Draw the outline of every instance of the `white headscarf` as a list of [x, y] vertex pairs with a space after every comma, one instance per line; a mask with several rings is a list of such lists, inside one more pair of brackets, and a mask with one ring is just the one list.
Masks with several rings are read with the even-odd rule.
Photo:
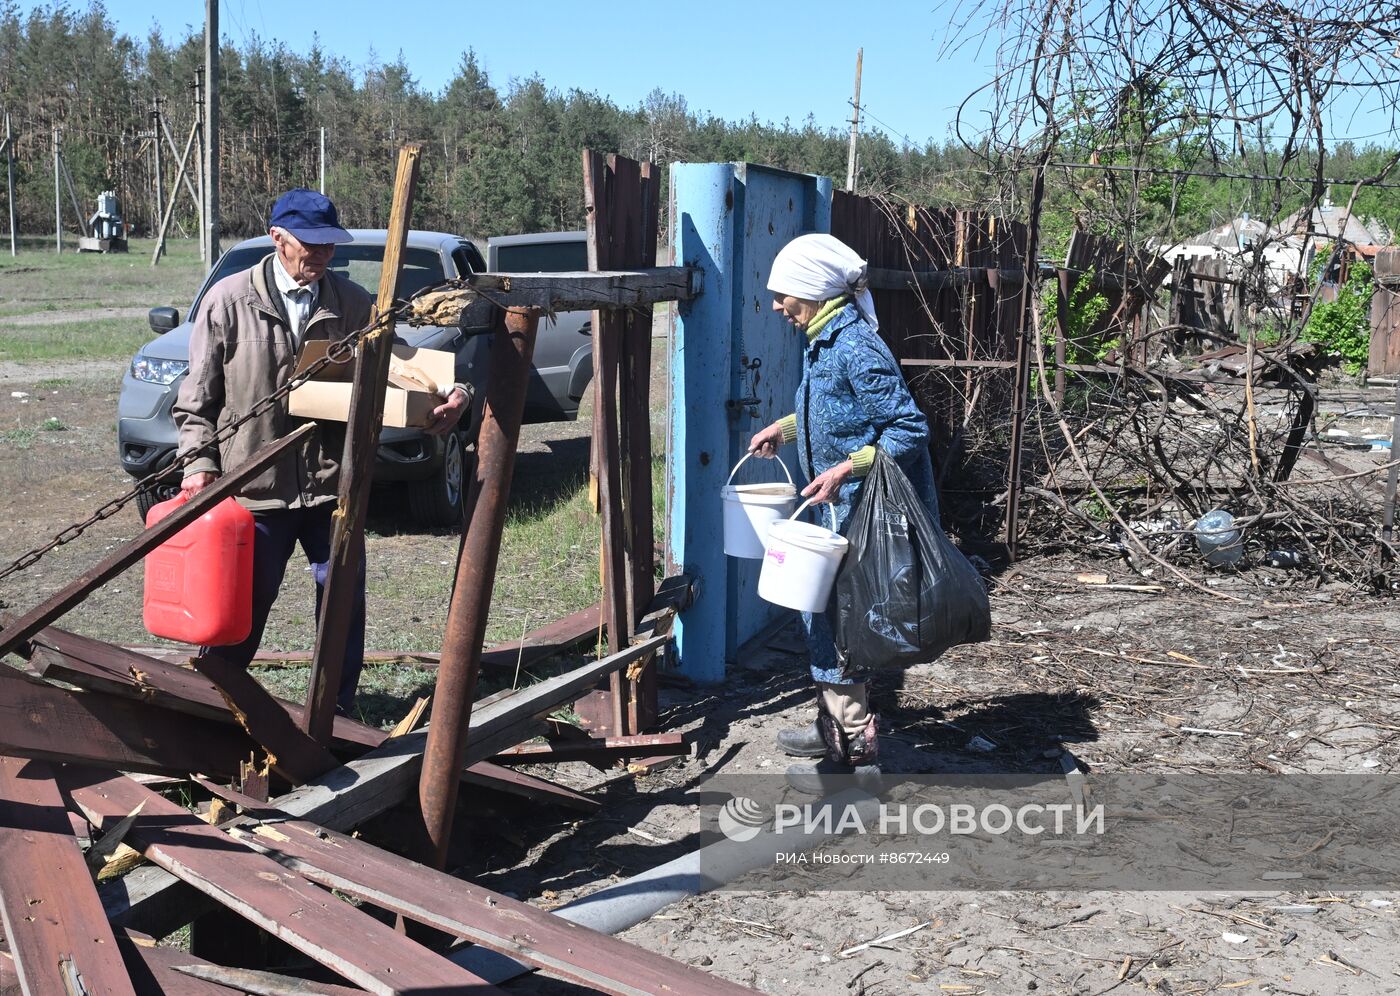
[[778, 254], [774, 261], [767, 286], [774, 293], [823, 302], [844, 294], [850, 294], [862, 316], [874, 328], [879, 328], [872, 297], [867, 287], [867, 263], [846, 244], [828, 234], [808, 234], [792, 239]]

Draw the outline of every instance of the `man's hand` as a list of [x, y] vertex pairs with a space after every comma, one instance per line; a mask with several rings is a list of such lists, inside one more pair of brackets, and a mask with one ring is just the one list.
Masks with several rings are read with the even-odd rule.
[[783, 442], [783, 432], [780, 422], [775, 422], [753, 435], [748, 447], [748, 451], [766, 459], [774, 458]]
[[201, 491], [210, 486], [218, 479], [219, 475], [211, 472], [200, 472], [188, 476], [183, 479], [181, 485], [181, 490], [187, 500], [193, 498]]
[[851, 459], [847, 459], [829, 469], [816, 477], [802, 492], [803, 497], [812, 499], [814, 503], [824, 503], [833, 501], [838, 496], [840, 488], [854, 473]]
[[454, 428], [468, 409], [472, 399], [462, 387], [454, 387], [446, 401], [433, 410], [429, 424], [424, 428], [427, 433], [435, 435], [445, 435]]

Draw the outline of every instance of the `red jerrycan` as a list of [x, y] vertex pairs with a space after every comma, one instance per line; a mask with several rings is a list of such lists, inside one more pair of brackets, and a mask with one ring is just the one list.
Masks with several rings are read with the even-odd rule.
[[[201, 646], [218, 646], [242, 642], [251, 632], [254, 525], [253, 515], [230, 496], [181, 530], [144, 557], [144, 625], [153, 635]], [[147, 515], [148, 528], [176, 510], [188, 500], [183, 493], [154, 506]]]

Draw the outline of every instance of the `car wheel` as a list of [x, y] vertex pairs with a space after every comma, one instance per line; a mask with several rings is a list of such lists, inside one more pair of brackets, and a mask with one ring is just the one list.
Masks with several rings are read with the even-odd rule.
[[467, 492], [475, 471], [475, 453], [466, 450], [461, 433], [453, 432], [446, 437], [442, 465], [433, 476], [423, 481], [407, 484], [410, 513], [419, 524], [432, 527], [460, 526], [463, 520]]
[[180, 491], [179, 484], [160, 483], [151, 488], [143, 489], [137, 493], [135, 501], [137, 511], [143, 523], [147, 520], [150, 511], [155, 505], [175, 497]]

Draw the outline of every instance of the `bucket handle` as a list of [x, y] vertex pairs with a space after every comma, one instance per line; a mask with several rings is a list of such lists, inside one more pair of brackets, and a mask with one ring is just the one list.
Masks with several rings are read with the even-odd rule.
[[[756, 451], [750, 451], [743, 456], [733, 468], [726, 483], [726, 486], [730, 484], [738, 470], [746, 461], [755, 455]], [[775, 455], [774, 459], [776, 459], [782, 468], [787, 479], [787, 483], [791, 486], [795, 487], [790, 473], [784, 462], [780, 458]]]
[[[826, 502], [831, 518], [831, 531], [834, 533], [838, 532], [836, 515], [834, 506], [831, 502]], [[789, 519], [795, 519], [816, 500], [813, 498], [809, 498], [800, 505]]]

